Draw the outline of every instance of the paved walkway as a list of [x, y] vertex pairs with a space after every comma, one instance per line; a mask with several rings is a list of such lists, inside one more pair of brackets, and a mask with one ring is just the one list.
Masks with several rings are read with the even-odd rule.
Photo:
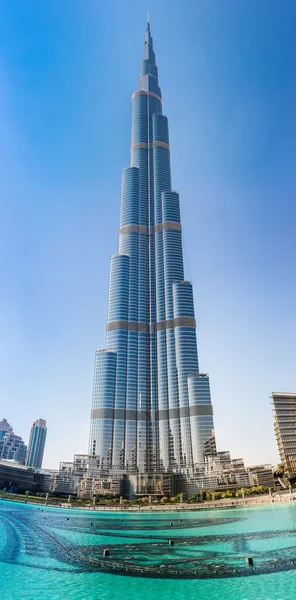
[[[240, 498], [225, 499], [213, 501], [206, 501], [202, 503], [182, 503], [158, 505], [138, 505], [134, 506], [128, 505], [121, 505], [114, 506], [110, 505], [104, 506], [99, 504], [94, 506], [90, 505], [84, 506], [61, 502], [61, 505], [43, 501], [39, 498], [37, 502], [30, 500], [25, 503], [41, 506], [48, 506], [52, 507], [93, 511], [109, 511], [140, 512], [195, 511], [203, 510], [224, 509], [255, 507], [267, 505], [274, 505], [286, 503], [291, 503], [296, 501], [296, 491], [291, 494], [288, 490], [286, 493], [276, 493], [272, 496], [268, 495], [263, 495], [250, 497]], [[0, 497], [0, 501], [22, 502], [19, 498], [14, 499], [10, 498], [2, 499]]]

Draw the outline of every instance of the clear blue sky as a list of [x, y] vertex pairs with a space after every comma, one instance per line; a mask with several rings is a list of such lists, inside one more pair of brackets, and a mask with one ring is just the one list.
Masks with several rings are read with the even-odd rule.
[[295, 233], [296, 79], [295, 2], [267, 0], [189, 0], [111, 1], [89, 0], [2, 0], [0, 7], [0, 95], [1, 131], [0, 140], [1, 208], [0, 254], [1, 268], [0, 316], [1, 337], [0, 376], [0, 418], [7, 417], [17, 433], [28, 439], [31, 422], [40, 416], [48, 421], [48, 435], [44, 466], [56, 468], [60, 460], [70, 460], [74, 454], [87, 452], [95, 348], [104, 347], [110, 255], [117, 251], [121, 169], [129, 163], [132, 92], [137, 89], [147, 9], [149, 10], [163, 96], [165, 114], [169, 116], [173, 185], [180, 193], [185, 247], [185, 272], [194, 285], [201, 371], [210, 373], [218, 446], [251, 463], [278, 461], [269, 396], [272, 391], [296, 391], [296, 324]]

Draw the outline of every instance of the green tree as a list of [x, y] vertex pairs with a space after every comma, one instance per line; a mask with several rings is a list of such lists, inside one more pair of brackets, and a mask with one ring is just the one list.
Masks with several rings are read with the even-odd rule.
[[275, 476], [278, 477], [282, 477], [285, 473], [285, 465], [283, 463], [279, 463], [281, 464], [278, 464], [276, 469], [274, 473]]
[[149, 503], [149, 497], [141, 497], [140, 499], [140, 503], [146, 505], [150, 504]]
[[206, 493], [204, 489], [201, 489], [199, 493], [199, 497], [201, 502], [205, 502], [204, 501], [206, 497]]
[[168, 503], [169, 500], [168, 497], [165, 496], [161, 498], [160, 501], [161, 504], [165, 504]]
[[223, 498], [222, 497], [223, 492], [219, 491], [215, 491], [217, 492], [214, 492], [214, 498], [215, 500], [219, 500]]
[[232, 490], [227, 490], [221, 493], [221, 498], [224, 499], [229, 498], [233, 498], [235, 496], [235, 492]]
[[193, 495], [189, 497], [189, 502], [190, 502], [194, 503], [199, 501], [198, 494], [193, 494]]
[[207, 501], [213, 501], [211, 500], [215, 499], [215, 492], [212, 490], [206, 490], [205, 493], [205, 497]]

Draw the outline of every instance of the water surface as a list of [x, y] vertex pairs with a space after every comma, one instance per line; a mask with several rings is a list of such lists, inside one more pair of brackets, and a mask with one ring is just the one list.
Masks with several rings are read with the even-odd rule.
[[[0, 502], [0, 597], [15, 600], [75, 600], [156, 600], [158, 595], [163, 600], [178, 598], [189, 600], [294, 600], [296, 596], [296, 506], [292, 505], [198, 512], [152, 513], [96, 512], [39, 507], [5, 501]], [[245, 556], [254, 556], [254, 567], [246, 567]], [[103, 558], [103, 549], [109, 549], [109, 557]]]

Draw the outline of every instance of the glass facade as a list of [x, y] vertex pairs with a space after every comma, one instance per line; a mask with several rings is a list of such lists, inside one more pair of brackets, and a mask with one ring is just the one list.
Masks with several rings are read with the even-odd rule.
[[44, 419], [38, 419], [34, 421], [31, 429], [30, 436], [26, 458], [26, 465], [32, 467], [41, 468], [42, 466], [43, 456], [44, 452], [47, 433], [46, 422]]
[[100, 466], [143, 473], [190, 469], [204, 461], [205, 444], [213, 437], [213, 418], [208, 375], [199, 374], [192, 284], [184, 280], [182, 234], [178, 193], [171, 189], [170, 150], [167, 117], [162, 114], [162, 101], [150, 27], [148, 22], [140, 74], [140, 88], [132, 96], [131, 165], [122, 171], [119, 252], [111, 257], [106, 345], [106, 349], [97, 351], [96, 356], [89, 447], [89, 454], [98, 457]]
[[274, 415], [274, 424], [275, 434], [281, 462], [289, 476], [295, 478], [296, 472], [296, 393], [272, 393], [272, 400]]

